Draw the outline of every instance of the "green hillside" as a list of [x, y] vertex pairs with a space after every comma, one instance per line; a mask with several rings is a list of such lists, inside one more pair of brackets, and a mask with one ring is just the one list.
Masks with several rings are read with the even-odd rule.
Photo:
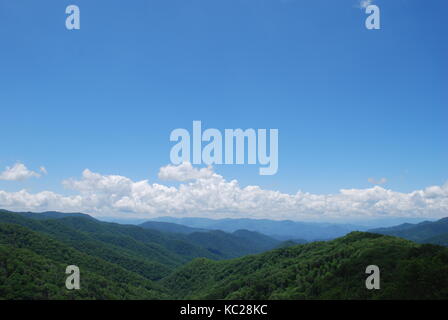
[[243, 256], [249, 254], [259, 253], [273, 249], [280, 245], [281, 241], [275, 239], [257, 232], [245, 230], [238, 230], [231, 233], [218, 230], [209, 230], [189, 227], [173, 223], [149, 221], [139, 225], [141, 227], [147, 229], [173, 233], [177, 233], [179, 238], [205, 248], [210, 252], [221, 258], [233, 258]]
[[[0, 223], [0, 298], [5, 299], [158, 299], [167, 297], [163, 289], [157, 284], [137, 274], [124, 269], [119, 266], [96, 257], [90, 256], [51, 238], [17, 225]], [[65, 267], [74, 264], [82, 270], [82, 290], [69, 291], [65, 287]]]
[[173, 238], [155, 231], [144, 230], [139, 227], [100, 222], [92, 219], [73, 217], [45, 220], [40, 220], [25, 218], [20, 215], [9, 212], [1, 212], [0, 217], [0, 223], [11, 223], [23, 226], [40, 233], [44, 234], [86, 254], [101, 258], [152, 280], [156, 280], [165, 276], [176, 267], [196, 257], [217, 258], [205, 249], [190, 243]]
[[232, 233], [228, 233], [217, 230], [206, 232], [197, 232], [189, 234], [186, 238], [190, 241], [198, 245], [202, 245], [211, 252], [219, 256], [226, 258], [234, 258], [250, 254], [259, 253], [272, 249], [279, 245], [280, 241], [278, 241], [262, 234], [245, 230], [239, 230]]
[[[409, 241], [396, 238], [367, 233], [354, 232], [344, 237], [328, 242], [318, 242], [275, 250], [258, 255], [218, 262], [205, 259], [197, 259], [181, 268], [160, 282], [169, 289], [175, 298], [204, 299], [442, 299], [448, 298], [448, 249], [431, 245], [419, 245]], [[381, 289], [369, 291], [365, 287], [365, 268], [370, 264], [379, 265], [381, 272]]]
[[185, 234], [158, 231], [147, 227], [104, 222], [96, 220], [87, 215], [80, 214], [44, 213], [43, 218], [41, 213], [15, 213], [2, 210], [0, 214], [0, 222], [14, 223], [51, 236], [86, 253], [98, 256], [126, 267], [134, 266], [133, 270], [151, 279], [156, 280], [168, 274], [173, 268], [198, 257], [204, 257], [212, 259], [226, 259], [266, 251], [278, 247], [279, 241], [259, 233], [242, 230], [237, 231], [232, 234], [219, 231], [208, 231]]
[[448, 246], [448, 233], [446, 233], [432, 237], [426, 238], [424, 241], [424, 243], [428, 243], [433, 244], [444, 246]]
[[[195, 232], [190, 234], [164, 233], [135, 226], [101, 222], [91, 218], [60, 215], [56, 218], [43, 219], [3, 211], [0, 215], [0, 299], [448, 299], [448, 248], [427, 244], [420, 244], [399, 238], [370, 233], [355, 232], [331, 241], [296, 245], [292, 242], [280, 243], [264, 235], [244, 230], [231, 234], [219, 231], [209, 232]], [[81, 291], [68, 291], [65, 287], [65, 267], [75, 264], [81, 269]], [[370, 290], [365, 289], [366, 266], [374, 264], [381, 268], [381, 290]], [[236, 255], [245, 250], [264, 250], [273, 245], [281, 248], [258, 254], [254, 254], [228, 260], [221, 260], [226, 256]], [[438, 236], [437, 241], [447, 241], [443, 236]]]

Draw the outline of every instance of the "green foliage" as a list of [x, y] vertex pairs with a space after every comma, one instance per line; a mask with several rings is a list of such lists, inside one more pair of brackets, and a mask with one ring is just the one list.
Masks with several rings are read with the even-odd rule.
[[0, 223], [11, 223], [23, 226], [37, 232], [45, 234], [65, 244], [89, 255], [98, 257], [115, 264], [153, 280], [157, 280], [167, 275], [176, 267], [194, 258], [199, 257], [218, 258], [213, 254], [199, 246], [170, 235], [151, 230], [146, 230], [135, 226], [101, 222], [91, 218], [79, 217], [65, 217], [58, 219], [46, 219], [48, 220], [26, 218], [18, 214], [2, 211], [0, 215]]
[[[147, 299], [166, 298], [164, 290], [157, 284], [135, 273], [126, 270], [116, 265], [95, 257], [87, 255], [63, 244], [58, 241], [17, 225], [7, 224], [0, 224], [0, 298], [5, 299], [136, 299]], [[78, 291], [68, 291], [65, 287], [65, 267], [74, 264], [82, 270], [82, 281], [83, 289]]]
[[[263, 254], [226, 261], [217, 262], [204, 259], [196, 259], [162, 280], [162, 284], [167, 287], [176, 298], [207, 299], [446, 299], [448, 295], [448, 249], [436, 246], [419, 245], [402, 239], [367, 233], [353, 232], [345, 237], [327, 242], [318, 242], [274, 250]], [[366, 267], [373, 264], [379, 266], [381, 271], [381, 290], [369, 290], [365, 289]]]
[[[256, 250], [262, 251], [270, 246], [279, 244], [268, 237], [247, 231], [238, 231], [233, 234], [218, 231], [183, 234], [171, 234], [148, 230], [135, 226], [101, 222], [78, 214], [67, 216], [60, 214], [58, 219], [46, 219], [34, 218], [29, 212], [25, 215], [2, 211], [0, 215], [0, 299], [224, 299], [448, 299], [448, 248], [426, 244], [419, 244], [399, 238], [371, 233], [354, 232], [332, 241], [294, 245], [290, 242], [277, 249], [260, 254], [249, 255], [229, 260], [215, 261], [227, 256], [236, 256]], [[81, 269], [81, 290], [70, 291], [65, 288], [65, 268], [73, 263]], [[381, 268], [381, 290], [369, 290], [365, 289], [366, 267], [373, 264]]]
[[232, 234], [217, 230], [206, 232], [194, 232], [185, 237], [194, 244], [203, 246], [213, 253], [217, 255], [221, 258], [233, 258], [256, 253], [260, 253], [275, 248], [280, 242], [262, 234], [245, 230], [240, 230], [236, 231]]

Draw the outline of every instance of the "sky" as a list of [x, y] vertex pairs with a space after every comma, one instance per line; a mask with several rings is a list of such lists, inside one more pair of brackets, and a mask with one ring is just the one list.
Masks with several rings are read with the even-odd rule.
[[[268, 218], [272, 219], [315, 220], [404, 216], [436, 218], [448, 216], [448, 138], [447, 121], [448, 82], [447, 1], [387, 0], [368, 1], [348, 0], [204, 0], [62, 1], [0, 0], [0, 209], [38, 211], [52, 210], [85, 212], [97, 216], [135, 217], [180, 216]], [[266, 177], [259, 174], [259, 165], [215, 165], [211, 168], [189, 164], [173, 165], [170, 160], [170, 133], [177, 128], [191, 129], [194, 120], [200, 120], [204, 129], [279, 129], [278, 173]], [[69, 30], [65, 28], [66, 6], [78, 5], [81, 13], [81, 30]], [[372, 4], [381, 8], [381, 30], [367, 30], [365, 7]]]

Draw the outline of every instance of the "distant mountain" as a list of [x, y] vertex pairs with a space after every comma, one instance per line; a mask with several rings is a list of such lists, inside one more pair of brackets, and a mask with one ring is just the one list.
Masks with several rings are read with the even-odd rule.
[[228, 233], [218, 230], [192, 233], [187, 236], [187, 239], [196, 244], [203, 246], [213, 253], [226, 258], [234, 258], [250, 254], [260, 253], [274, 248], [279, 245], [280, 241], [274, 239], [256, 232], [252, 232], [247, 230], [238, 230], [233, 233]]
[[[345, 223], [353, 225], [359, 225], [367, 227], [368, 229], [381, 228], [390, 227], [408, 223], [412, 224], [416, 224], [427, 220], [434, 221], [438, 219], [430, 219], [426, 218], [426, 219], [421, 218], [409, 217], [399, 217], [389, 216], [386, 218], [373, 218], [351, 219], [344, 219], [342, 218], [338, 219], [338, 222], [333, 222], [338, 224]], [[330, 220], [325, 222], [331, 222]]]
[[206, 229], [195, 228], [179, 224], [166, 222], [152, 221], [147, 221], [138, 225], [141, 227], [147, 229], [151, 229], [160, 231], [164, 232], [168, 232], [184, 234], [190, 234], [196, 232], [201, 232], [210, 231]]
[[254, 245], [258, 246], [259, 250], [262, 251], [269, 250], [273, 248], [278, 245], [280, 241], [277, 240], [265, 235], [258, 232], [251, 231], [242, 229], [243, 230], [238, 230], [234, 232], [233, 231], [233, 236], [235, 236], [247, 242], [245, 243], [254, 243]]
[[139, 218], [130, 218], [114, 217], [110, 217], [100, 216], [102, 217], [97, 217], [98, 220], [105, 222], [111, 222], [115, 223], [124, 224], [139, 225], [149, 220], [146, 217], [145, 219]]
[[[45, 212], [38, 213], [28, 212], [16, 212], [16, 214], [23, 216], [23, 217], [38, 220], [58, 219], [70, 217], [74, 217], [91, 219], [95, 220], [94, 218], [89, 215], [81, 213], [67, 213], [52, 211], [49, 211]], [[0, 213], [6, 213], [11, 212], [6, 210], [0, 209]]]
[[392, 227], [386, 228], [382, 228], [372, 229], [368, 231], [370, 232], [377, 233], [387, 235], [391, 235], [403, 238], [417, 242], [422, 243], [432, 243], [436, 244], [447, 245], [448, 235], [448, 218], [444, 218], [433, 222], [425, 221], [417, 224], [413, 224], [407, 223]]
[[176, 233], [184, 235], [183, 239], [205, 248], [212, 253], [225, 258], [233, 258], [249, 254], [258, 253], [272, 249], [278, 246], [280, 241], [260, 233], [246, 230], [238, 230], [232, 233], [226, 232], [219, 230], [210, 230], [190, 227], [173, 223], [153, 221], [149, 221], [139, 225], [146, 229], [159, 230], [157, 231]]
[[261, 233], [282, 241], [293, 239], [304, 239], [308, 241], [333, 239], [344, 235], [352, 231], [363, 231], [368, 228], [347, 224], [318, 223], [302, 222], [298, 222], [287, 220], [280, 221], [263, 219], [221, 219], [191, 218], [160, 217], [151, 220], [155, 221], [173, 223], [179, 224], [194, 228], [199, 228], [213, 230], [219, 230], [232, 233], [237, 230], [244, 229]]
[[444, 246], [448, 246], [448, 233], [443, 233], [445, 234], [438, 235], [424, 240], [424, 243], [429, 243]]

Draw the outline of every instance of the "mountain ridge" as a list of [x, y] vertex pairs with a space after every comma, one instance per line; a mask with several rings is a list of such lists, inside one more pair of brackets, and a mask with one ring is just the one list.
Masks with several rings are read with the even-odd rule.
[[191, 217], [182, 218], [167, 217], [160, 217], [149, 220], [152, 221], [175, 223], [194, 228], [200, 228], [212, 230], [221, 230], [227, 232], [233, 232], [239, 229], [244, 229], [261, 233], [281, 241], [299, 238], [309, 241], [324, 240], [332, 239], [349, 233], [353, 231], [363, 231], [368, 229], [367, 227], [344, 224], [321, 223], [311, 222], [304, 222], [288, 220], [252, 219], [243, 218], [231, 219], [230, 218], [220, 219], [195, 218]]
[[[237, 238], [247, 241], [257, 239], [259, 245], [272, 245], [271, 238], [245, 230], [236, 231], [232, 234], [217, 230], [210, 232], [198, 232], [186, 235], [164, 233], [131, 225], [121, 225], [73, 216], [50, 219], [34, 219], [10, 212], [1, 211], [0, 216], [0, 298], [5, 299], [230, 299], [390, 299], [446, 299], [448, 295], [448, 248], [430, 244], [420, 244], [396, 237], [364, 232], [352, 232], [335, 240], [314, 242], [305, 244], [281, 243], [276, 249], [229, 259], [222, 260], [222, 252], [212, 252], [185, 239], [190, 235], [206, 237], [208, 244], [219, 251], [220, 247]], [[79, 266], [82, 273], [81, 290], [72, 292], [65, 290], [65, 266], [74, 264]], [[365, 290], [366, 266], [376, 264], [381, 270], [381, 290]], [[216, 243], [209, 241], [210, 236]]]
[[448, 217], [433, 221], [425, 221], [415, 224], [409, 224], [409, 223], [387, 228], [380, 228], [370, 229], [369, 232], [395, 236], [414, 241], [420, 243], [428, 243], [439, 244], [447, 246], [448, 244]]

